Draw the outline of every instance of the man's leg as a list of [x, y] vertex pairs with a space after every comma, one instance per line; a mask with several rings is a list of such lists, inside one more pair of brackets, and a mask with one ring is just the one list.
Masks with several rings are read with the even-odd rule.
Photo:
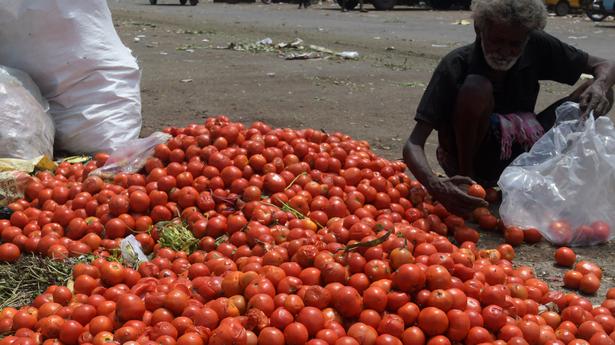
[[459, 175], [473, 177], [475, 177], [474, 167], [477, 153], [488, 132], [489, 126], [489, 119], [493, 111], [494, 106], [493, 91], [491, 82], [485, 77], [477, 75], [468, 75], [461, 87], [458, 93], [453, 114], [453, 129], [458, 163]]

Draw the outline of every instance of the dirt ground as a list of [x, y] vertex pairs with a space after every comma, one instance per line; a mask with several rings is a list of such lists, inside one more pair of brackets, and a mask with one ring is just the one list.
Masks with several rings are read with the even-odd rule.
[[[300, 11], [292, 4], [267, 5], [257, 4], [232, 5], [204, 2], [195, 7], [174, 6], [174, 1], [158, 1], [164, 5], [150, 6], [143, 0], [110, 1], [119, 36], [138, 58], [143, 71], [142, 92], [144, 124], [142, 135], [146, 135], [165, 126], [184, 125], [218, 114], [228, 115], [232, 120], [247, 123], [264, 121], [274, 126], [297, 128], [311, 127], [328, 131], [341, 131], [370, 142], [375, 152], [389, 159], [400, 159], [402, 146], [411, 130], [416, 107], [433, 70], [440, 58], [451, 49], [471, 42], [474, 38], [472, 26], [467, 24], [471, 13], [464, 11], [437, 12], [414, 8], [402, 8], [389, 12], [349, 13], [343, 15], [331, 1]], [[581, 17], [550, 18], [547, 30], [561, 39], [600, 56], [615, 57], [615, 48], [611, 43], [615, 35], [615, 24], [611, 19], [596, 25]], [[277, 52], [222, 50], [232, 42], [236, 44], [252, 43], [268, 37], [277, 43], [303, 38], [305, 46], [316, 45], [336, 51], [358, 51], [359, 60], [328, 59], [306, 60], [284, 60]], [[517, 247], [518, 263], [531, 265], [541, 277], [557, 288], [561, 287], [564, 270], [553, 265], [554, 248], [544, 242], [538, 245]], [[577, 252], [581, 259], [590, 259], [600, 264], [605, 271], [600, 292], [593, 300], [598, 304], [608, 287], [614, 286], [615, 266], [612, 262], [615, 245], [609, 244], [592, 248], [579, 248]], [[539, 109], [566, 95], [570, 87], [544, 82], [538, 105]], [[481, 245], [493, 248], [502, 238], [495, 234], [482, 234]], [[432, 137], [426, 146], [430, 161], [434, 167], [435, 142]]]

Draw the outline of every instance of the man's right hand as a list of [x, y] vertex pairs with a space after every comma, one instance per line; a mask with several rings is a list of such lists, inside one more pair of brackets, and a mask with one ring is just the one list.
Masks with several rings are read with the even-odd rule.
[[479, 198], [470, 196], [467, 192], [467, 187], [475, 182], [469, 178], [464, 176], [455, 176], [450, 178], [443, 178], [430, 186], [430, 194], [446, 208], [450, 212], [454, 214], [466, 217], [470, 215], [473, 210], [480, 207], [487, 207], [488, 203], [484, 200]]

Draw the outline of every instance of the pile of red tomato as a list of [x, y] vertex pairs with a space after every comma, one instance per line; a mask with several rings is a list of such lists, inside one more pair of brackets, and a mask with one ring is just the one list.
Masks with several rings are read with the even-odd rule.
[[[53, 173], [40, 171], [26, 189], [26, 197], [9, 205], [14, 212], [9, 220], [0, 221], [0, 261], [14, 261], [25, 251], [60, 259], [92, 253], [98, 257], [92, 262], [74, 266], [74, 283], [69, 287], [51, 286], [28, 306], [0, 310], [0, 333], [9, 333], [0, 344], [60, 344], [297, 345], [419, 345], [476, 344], [552, 345], [615, 344], [615, 290], [610, 290], [602, 306], [594, 307], [589, 299], [576, 294], [550, 290], [546, 282], [536, 278], [531, 267], [511, 264], [516, 252], [509, 243], [494, 249], [478, 249], [478, 232], [430, 198], [422, 186], [405, 175], [404, 163], [387, 161], [371, 152], [367, 143], [339, 134], [312, 130], [274, 129], [259, 121], [247, 128], [223, 116], [209, 119], [203, 124], [165, 130], [173, 138], [157, 147], [141, 173], [116, 175], [112, 182], [88, 174], [105, 163], [108, 156], [100, 153], [87, 165], [62, 163]], [[160, 221], [184, 222], [200, 243], [193, 253], [170, 250], [157, 244]], [[133, 233], [151, 259], [134, 269], [112, 260], [121, 239]], [[540, 240], [539, 234], [513, 229], [504, 229], [508, 243]], [[473, 215], [484, 228], [501, 228], [497, 219], [482, 209]], [[599, 269], [594, 263], [578, 262], [576, 272], [596, 276]]]

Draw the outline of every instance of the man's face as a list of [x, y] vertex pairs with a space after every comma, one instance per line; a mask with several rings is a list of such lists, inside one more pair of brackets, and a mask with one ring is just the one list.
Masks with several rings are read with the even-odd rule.
[[488, 23], [485, 28], [477, 29], [477, 34], [480, 34], [482, 48], [485, 59], [488, 65], [493, 69], [497, 71], [506, 71], [513, 67], [516, 62], [522, 54], [529, 36], [529, 31], [520, 27], [507, 24]]

